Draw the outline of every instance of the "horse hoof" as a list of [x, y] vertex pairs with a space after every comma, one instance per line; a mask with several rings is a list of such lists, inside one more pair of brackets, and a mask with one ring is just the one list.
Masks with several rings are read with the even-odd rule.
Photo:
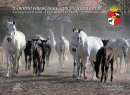
[[84, 79], [87, 79], [87, 77], [84, 77]]
[[78, 80], [81, 78], [77, 77], [77, 81]]
[[9, 78], [9, 74], [8, 74], [3, 77], [8, 78]]
[[18, 74], [18, 71], [16, 71], [16, 74]]
[[93, 77], [92, 80], [97, 80], [98, 78], [97, 77]]

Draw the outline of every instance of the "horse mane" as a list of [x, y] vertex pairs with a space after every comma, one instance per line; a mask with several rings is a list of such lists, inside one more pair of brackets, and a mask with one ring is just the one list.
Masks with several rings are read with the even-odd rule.
[[84, 44], [86, 38], [88, 37], [86, 33], [83, 31], [80, 32], [81, 38]]

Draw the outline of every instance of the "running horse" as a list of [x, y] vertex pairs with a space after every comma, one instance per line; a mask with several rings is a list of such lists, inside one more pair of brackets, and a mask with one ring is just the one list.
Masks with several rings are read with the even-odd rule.
[[74, 33], [72, 37], [72, 41], [71, 43], [73, 46], [72, 51], [76, 53], [75, 55], [77, 67], [77, 76], [78, 80], [80, 77], [79, 73], [80, 69], [80, 63], [82, 59], [83, 71], [83, 78], [85, 79], [87, 78], [85, 72], [86, 68], [86, 64], [87, 65], [89, 64], [89, 60], [92, 64], [91, 64], [93, 67], [93, 79], [95, 78], [95, 74], [93, 60], [96, 59], [96, 54], [97, 52], [103, 45], [102, 41], [98, 38], [93, 36], [87, 36], [87, 34], [83, 31], [82, 30], [82, 29], [77, 30], [76, 28], [76, 30], [74, 29], [73, 33], [74, 31]]
[[96, 77], [99, 78], [100, 78], [98, 74], [99, 74], [99, 68], [101, 63], [102, 76], [101, 74], [101, 83], [104, 77], [104, 82], [106, 82], [108, 75], [109, 64], [110, 66], [111, 64], [111, 82], [113, 79], [113, 68], [114, 56], [114, 52], [112, 48], [110, 47], [101, 47], [98, 51], [96, 55], [96, 61], [94, 62], [95, 66], [94, 68], [95, 68], [96, 73]]
[[12, 75], [18, 74], [19, 64], [20, 58], [22, 54], [22, 51], [25, 49], [26, 43], [25, 35], [21, 32], [19, 31], [17, 31], [15, 24], [15, 22], [11, 22], [7, 21], [7, 33], [3, 40], [2, 46], [4, 50], [6, 56], [7, 62], [7, 72], [6, 77], [7, 77], [11, 76], [9, 74], [9, 67], [10, 65], [13, 66], [12, 71]]

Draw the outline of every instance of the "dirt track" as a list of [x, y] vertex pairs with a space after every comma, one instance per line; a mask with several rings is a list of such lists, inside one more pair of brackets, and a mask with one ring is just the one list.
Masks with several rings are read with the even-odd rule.
[[123, 73], [122, 75], [114, 73], [114, 81], [111, 83], [109, 78], [106, 83], [100, 83], [99, 80], [95, 81], [91, 80], [92, 74], [92, 69], [88, 69], [87, 72], [88, 79], [86, 80], [81, 80], [83, 79], [78, 80], [74, 78], [70, 77], [72, 76], [73, 65], [72, 64], [72, 58], [73, 57], [69, 56], [69, 61], [65, 61], [65, 67], [61, 68], [59, 65], [57, 58], [57, 54], [55, 57], [55, 60], [53, 60], [53, 64], [49, 64], [51, 65], [47, 67], [46, 65], [45, 70], [45, 72], [39, 77], [34, 76], [32, 73], [32, 69], [29, 71], [25, 71], [24, 64], [24, 56], [22, 59], [22, 65], [24, 65], [20, 67], [19, 73], [16, 77], [4, 78], [4, 76], [6, 72], [6, 65], [4, 64], [1, 65], [0, 74], [0, 95], [130, 95], [130, 74], [128, 73]]

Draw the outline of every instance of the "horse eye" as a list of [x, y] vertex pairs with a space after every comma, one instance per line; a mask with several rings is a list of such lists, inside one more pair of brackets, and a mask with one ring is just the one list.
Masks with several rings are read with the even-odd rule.
[[15, 30], [14, 27], [13, 30]]
[[8, 28], [7, 29], [8, 31]]

